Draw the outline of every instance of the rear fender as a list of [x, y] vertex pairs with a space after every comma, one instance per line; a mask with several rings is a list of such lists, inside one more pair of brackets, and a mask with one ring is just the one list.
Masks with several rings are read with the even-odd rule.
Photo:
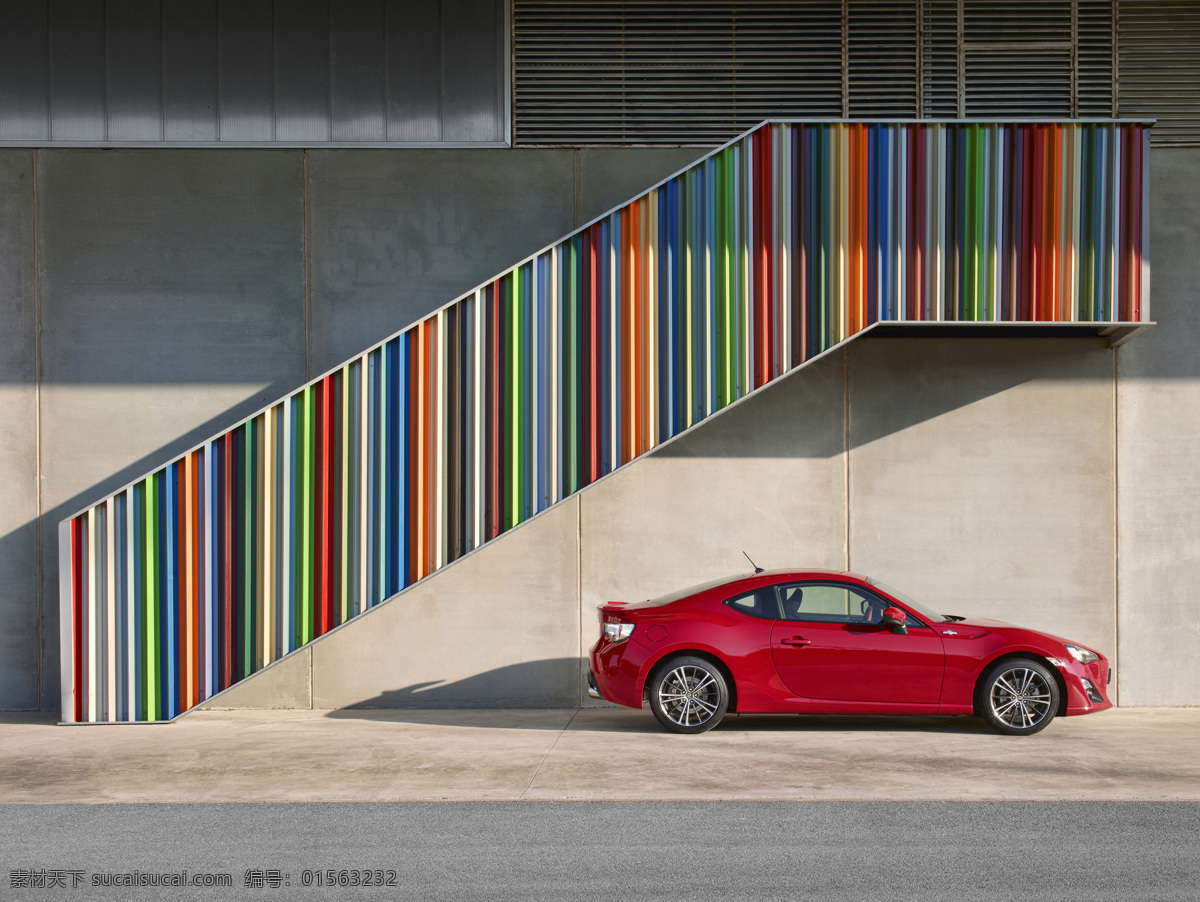
[[638, 690], [644, 708], [648, 702], [648, 686], [652, 677], [668, 659], [680, 656], [692, 656], [707, 660], [720, 670], [726, 680], [730, 695], [728, 711], [732, 713], [737, 711], [737, 686], [731, 670], [721, 657], [714, 650], [707, 648], [674, 648], [663, 652], [648, 661], [639, 677]]

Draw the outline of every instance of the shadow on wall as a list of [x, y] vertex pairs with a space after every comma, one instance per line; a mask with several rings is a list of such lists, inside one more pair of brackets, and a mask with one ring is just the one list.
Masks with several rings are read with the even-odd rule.
[[[149, 453], [143, 455], [102, 480], [43, 512], [39, 518], [27, 522], [0, 537], [0, 560], [25, 562], [31, 574], [30, 585], [35, 585], [36, 557], [40, 532], [42, 563], [42, 597], [40, 615], [41, 646], [30, 656], [29, 665], [34, 671], [27, 676], [28, 682], [35, 687], [38, 683], [36, 669], [39, 658], [45, 668], [41, 676], [41, 701], [33, 706], [48, 710], [57, 709], [59, 698], [59, 677], [58, 654], [59, 645], [58, 526], [61, 521], [152, 472], [201, 443], [258, 411], [268, 404], [296, 389], [297, 382], [281, 380], [253, 390], [246, 398]], [[13, 650], [17, 659], [29, 654], [29, 649]], [[12, 672], [13, 663], [6, 662], [2, 679]], [[27, 605], [32, 609], [34, 600], [30, 597]], [[8, 588], [0, 585], [0, 596]]]
[[458, 680], [431, 680], [385, 692], [335, 712], [330, 716], [354, 716], [352, 711], [366, 709], [479, 708], [544, 708], [561, 706], [577, 699], [585, 662], [578, 658], [556, 658], [516, 663]]
[[[721, 413], [723, 429], [694, 432], [650, 453], [661, 458], [757, 458], [834, 457], [845, 451], [845, 418], [848, 406], [850, 448], [856, 448], [1037, 380], [1082, 380], [1111, 374], [1111, 350], [1104, 338], [906, 338], [865, 336], [823, 359], [787, 374], [748, 400]], [[855, 417], [857, 400], [870, 397], [894, 398], [894, 403], [872, 404], [873, 417]]]

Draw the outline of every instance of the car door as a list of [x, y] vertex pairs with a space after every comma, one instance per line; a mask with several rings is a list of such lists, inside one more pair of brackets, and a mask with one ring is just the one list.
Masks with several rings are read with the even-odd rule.
[[781, 681], [794, 695], [814, 699], [880, 703], [933, 705], [938, 703], [944, 671], [944, 655], [941, 637], [910, 614], [907, 620], [908, 634], [898, 634], [880, 623], [882, 611], [893, 604], [859, 586], [833, 581], [784, 584], [776, 587], [783, 616], [772, 625], [772, 658]]

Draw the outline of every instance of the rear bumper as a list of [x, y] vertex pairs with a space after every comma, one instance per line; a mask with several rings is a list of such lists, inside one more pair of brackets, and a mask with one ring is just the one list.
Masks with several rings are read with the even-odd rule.
[[[591, 650], [589, 696], [632, 708], [642, 708], [642, 701], [639, 683], [639, 676], [650, 653], [632, 638], [613, 644], [602, 637]], [[598, 696], [592, 695], [591, 688], [593, 684]]]
[[600, 700], [604, 700], [604, 697], [597, 686], [594, 675], [590, 667], [589, 666], [587, 679], [588, 681], [588, 687], [587, 691], [589, 698]]

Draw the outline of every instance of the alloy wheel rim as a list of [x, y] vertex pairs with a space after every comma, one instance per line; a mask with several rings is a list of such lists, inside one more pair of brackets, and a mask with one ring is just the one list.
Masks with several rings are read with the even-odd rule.
[[713, 674], [703, 668], [692, 665], [676, 667], [662, 681], [659, 692], [659, 699], [663, 711], [672, 722], [680, 726], [693, 727], [703, 724], [715, 715], [719, 701], [717, 684]]
[[1013, 728], [1028, 729], [1043, 721], [1050, 712], [1052, 697], [1051, 689], [1044, 676], [1035, 670], [1022, 667], [1005, 671], [993, 681], [990, 696], [990, 704], [993, 715], [1002, 722]]

